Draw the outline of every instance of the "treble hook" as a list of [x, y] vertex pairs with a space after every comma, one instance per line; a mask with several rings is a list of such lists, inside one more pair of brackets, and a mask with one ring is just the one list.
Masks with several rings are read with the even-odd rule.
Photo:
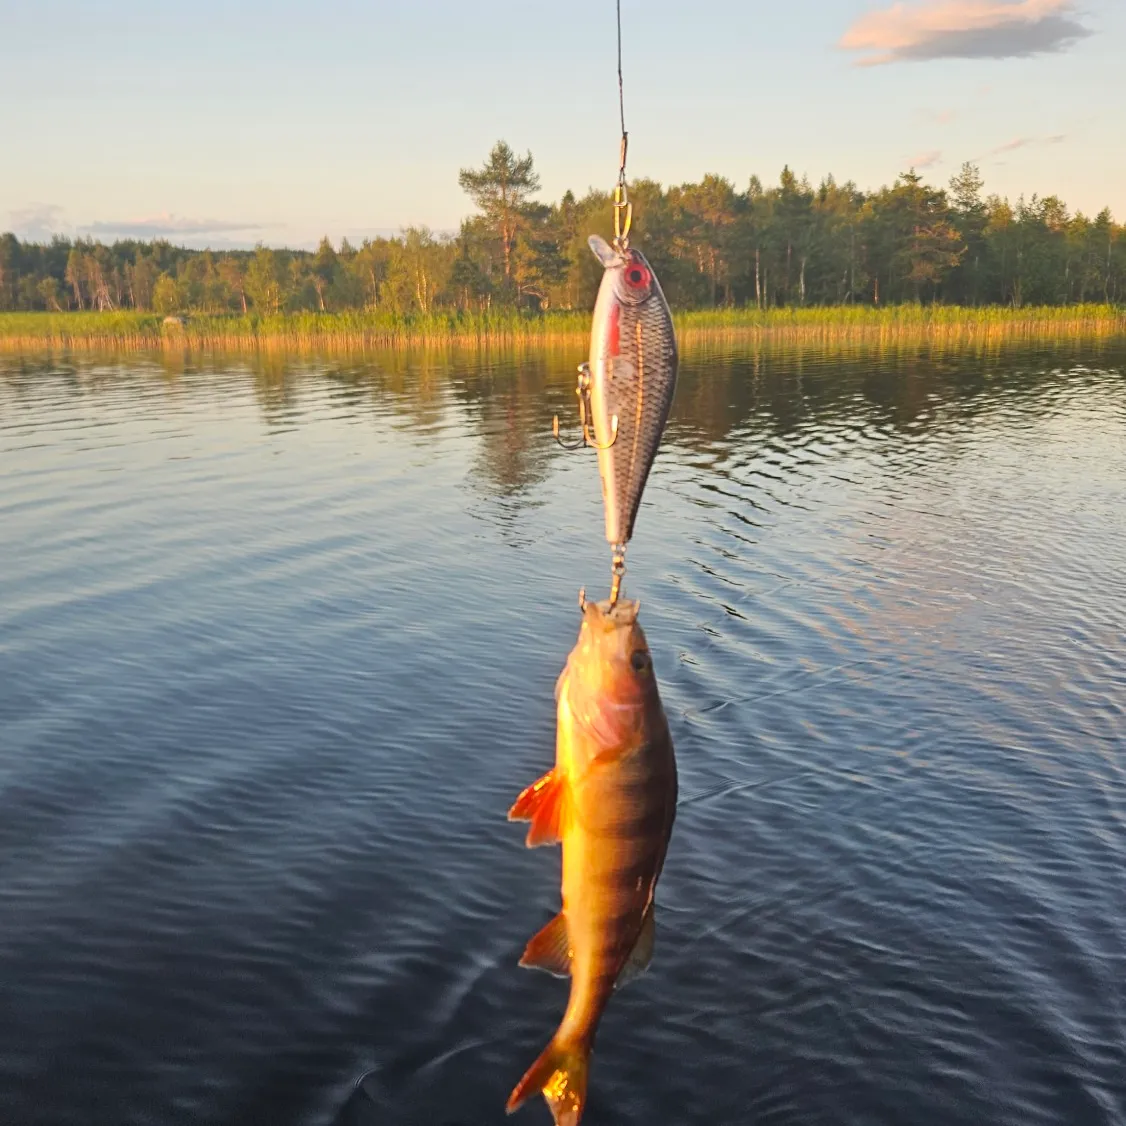
[[565, 443], [560, 437], [560, 427], [558, 415], [553, 416], [553, 436], [562, 449], [573, 450], [588, 446], [601, 450], [608, 449], [616, 442], [618, 434], [618, 415], [613, 415], [611, 419], [611, 438], [608, 443], [599, 444], [596, 437], [592, 435], [592, 411], [590, 401], [590, 391], [591, 381], [589, 365], [585, 362], [578, 367], [579, 374], [575, 393], [578, 397], [580, 426], [582, 436], [580, 440], [573, 443]]
[[579, 449], [586, 445], [585, 432], [584, 426], [584, 435], [579, 441], [569, 443], [563, 441], [560, 437], [560, 428], [557, 414], [553, 419], [553, 435], [557, 443], [562, 449], [570, 451]]

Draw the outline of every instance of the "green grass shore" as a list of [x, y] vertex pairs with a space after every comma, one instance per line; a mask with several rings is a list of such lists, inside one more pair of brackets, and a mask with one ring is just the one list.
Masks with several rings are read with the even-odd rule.
[[[513, 312], [398, 315], [383, 312], [303, 313], [273, 316], [187, 315], [181, 323], [169, 323], [159, 314], [128, 312], [74, 312], [70, 313], [0, 313], [0, 351], [11, 353], [45, 351], [150, 351], [166, 349], [198, 351], [349, 352], [402, 347], [456, 347], [473, 348], [578, 344], [589, 338], [590, 314], [564, 311], [529, 316]], [[685, 344], [734, 341], [825, 347], [941, 345], [950, 347], [1102, 340], [1126, 336], [1126, 307], [1102, 305], [1012, 308], [902, 305], [887, 307], [849, 306], [761, 310], [750, 309], [697, 311], [674, 314], [679, 338]]]

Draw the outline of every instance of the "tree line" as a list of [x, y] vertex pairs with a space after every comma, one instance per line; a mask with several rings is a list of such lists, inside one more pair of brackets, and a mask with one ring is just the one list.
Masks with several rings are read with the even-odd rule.
[[[967, 162], [944, 189], [929, 185], [912, 169], [873, 193], [827, 176], [817, 187], [784, 167], [777, 184], [766, 188], [754, 175], [743, 191], [721, 176], [707, 175], [700, 182], [667, 187], [643, 178], [628, 186], [635, 213], [631, 241], [648, 256], [674, 308], [779, 307], [910, 302], [1014, 306], [1126, 301], [1126, 229], [1105, 209], [1093, 218], [1072, 212], [1057, 196], [1022, 198], [1015, 204], [984, 191], [979, 168]], [[9, 232], [0, 236], [0, 310], [142, 310], [220, 314], [379, 309], [399, 314], [506, 307], [589, 309], [603, 270], [585, 244], [589, 233], [611, 234], [611, 194], [592, 190], [579, 199], [570, 190], [554, 205], [535, 200], [540, 186], [531, 154], [520, 156], [501, 140], [480, 168], [461, 170], [458, 181], [477, 207], [455, 235], [439, 236], [425, 228], [408, 228], [400, 236], [333, 245], [326, 237], [315, 251], [276, 249], [194, 251], [159, 241], [100, 241], [54, 237], [49, 244], [22, 242]]]

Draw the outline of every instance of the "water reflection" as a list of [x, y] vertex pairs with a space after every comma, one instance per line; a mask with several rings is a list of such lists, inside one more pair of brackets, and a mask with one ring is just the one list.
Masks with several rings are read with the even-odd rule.
[[[557, 907], [558, 886], [503, 815], [519, 787], [551, 762], [554, 680], [575, 634], [575, 590], [607, 577], [594, 453], [560, 451], [550, 436], [551, 414], [572, 418], [576, 354], [568, 350], [475, 355], [397, 352], [360, 357], [0, 359], [0, 973], [0, 1122], [98, 1126], [200, 1122], [324, 1126], [366, 1069], [382, 1123], [502, 1122], [504, 1100], [562, 1003], [555, 983], [515, 968], [526, 939]], [[1126, 672], [1123, 668], [1126, 351], [829, 353], [687, 348], [674, 411], [632, 544], [628, 589], [639, 597], [679, 756], [683, 797], [663, 878], [655, 965], [608, 1010], [592, 1085], [591, 1122], [851, 1124], [1020, 1122], [1024, 1126], [1124, 1123], [1122, 963], [1126, 953]]]
[[451, 389], [454, 400], [462, 406], [465, 418], [474, 428], [481, 441], [471, 475], [487, 494], [510, 498], [528, 492], [545, 478], [553, 450], [546, 440], [550, 431], [535, 424], [535, 415], [542, 411], [547, 388], [560, 381], [559, 364], [546, 354], [521, 358], [499, 359], [473, 369], [466, 365], [454, 369]]
[[[694, 503], [724, 513], [730, 550], [743, 551], [774, 507], [806, 505], [816, 474], [810, 468], [852, 452], [856, 466], [896, 459], [902, 473], [929, 466], [928, 434], [964, 435], [1021, 405], [1024, 417], [1048, 418], [1086, 376], [1097, 382], [1122, 354], [1105, 341], [1088, 349], [969, 352], [846, 349], [835, 352], [687, 347], [656, 478]], [[206, 357], [170, 350], [153, 357], [83, 358], [8, 357], [0, 359], [0, 411], [12, 418], [41, 406], [45, 394], [95, 411], [101, 401], [135, 398], [146, 402], [176, 401], [191, 412], [193, 403], [228, 402], [231, 419], [242, 416], [236, 406], [250, 389], [267, 437], [320, 422], [326, 415], [367, 425], [378, 435], [389, 425], [395, 438], [374, 437], [389, 450], [405, 445], [421, 457], [440, 439], [456, 437], [464, 466], [462, 489], [471, 516], [500, 531], [509, 546], [525, 547], [548, 534], [527, 520], [553, 473], [567, 473], [578, 502], [573, 519], [559, 530], [574, 536], [597, 523], [594, 459], [588, 450], [567, 454], [553, 442], [549, 426], [556, 413], [567, 428], [574, 417], [574, 348], [485, 352], [388, 350], [365, 357], [316, 359], [269, 352], [254, 356]], [[964, 452], [958, 440], [949, 440], [942, 456], [956, 461]], [[891, 447], [886, 440], [895, 434], [911, 440]], [[399, 474], [391, 462], [384, 471], [389, 480]]]
[[[270, 352], [248, 357], [210, 357], [169, 350], [152, 357], [86, 358], [0, 357], [0, 385], [7, 391], [2, 404], [14, 409], [41, 396], [45, 382], [78, 397], [130, 391], [159, 378], [170, 392], [198, 393], [248, 376], [267, 426], [300, 425], [304, 416], [319, 412], [326, 387], [340, 410], [403, 420], [405, 433], [423, 437], [439, 428], [467, 428], [482, 442], [475, 472], [503, 494], [517, 494], [542, 481], [553, 449], [548, 441], [552, 416], [557, 413], [566, 427], [574, 415], [575, 349], [478, 352], [389, 350], [365, 358], [319, 360]], [[1122, 348], [1102, 341], [1085, 348], [1073, 346], [982, 353], [966, 352], [848, 349], [836, 354], [803, 350], [686, 348], [669, 427], [669, 438], [688, 451], [705, 454], [752, 427], [759, 442], [812, 429], [923, 431], [937, 422], [945, 405], [957, 402], [950, 423], [972, 425], [978, 413], [1005, 409], [1005, 398], [990, 394], [991, 384], [1003, 376], [1006, 396], [1040, 395], [1050, 411], [1053, 388], [1060, 383], [1060, 360], [1074, 373], [1089, 366], [1095, 378], [1121, 360]]]

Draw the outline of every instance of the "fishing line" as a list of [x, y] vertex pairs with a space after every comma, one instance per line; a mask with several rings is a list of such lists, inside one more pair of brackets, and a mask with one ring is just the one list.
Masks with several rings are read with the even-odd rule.
[[628, 199], [626, 183], [626, 164], [628, 145], [628, 133], [625, 126], [624, 109], [624, 88], [622, 64], [621, 0], [616, 0], [617, 30], [617, 54], [620, 120], [621, 131], [619, 173], [613, 196], [614, 218], [614, 246], [621, 254], [628, 250], [629, 240], [629, 232], [632, 220], [632, 207]]
[[621, 162], [620, 177], [624, 179], [625, 164], [628, 135], [625, 124], [624, 113], [624, 96], [622, 62], [621, 6], [621, 1], [617, 0], [616, 4], [617, 20], [617, 56], [621, 136]]

